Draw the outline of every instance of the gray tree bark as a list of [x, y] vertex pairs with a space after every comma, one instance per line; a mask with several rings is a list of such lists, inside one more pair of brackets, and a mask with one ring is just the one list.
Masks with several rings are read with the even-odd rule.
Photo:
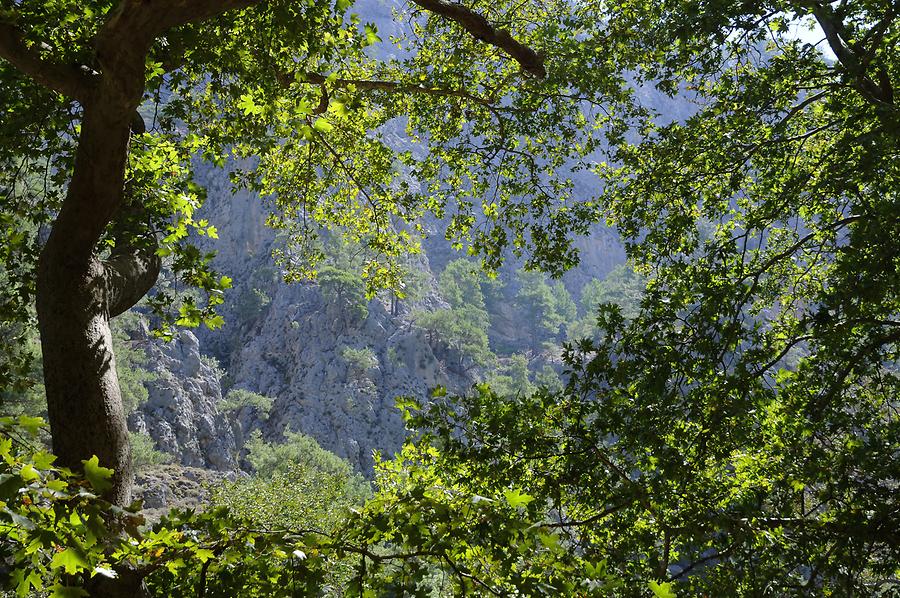
[[44, 378], [54, 450], [60, 464], [78, 470], [82, 461], [96, 454], [102, 466], [114, 468], [113, 487], [105, 497], [116, 505], [125, 506], [131, 502], [132, 473], [128, 432], [116, 371], [109, 320], [133, 305], [153, 286], [159, 273], [160, 261], [150, 251], [119, 255], [106, 262], [93, 255], [81, 259], [66, 251], [66, 244], [57, 241], [61, 235], [52, 235], [42, 254], [39, 266], [37, 307], [44, 366]]

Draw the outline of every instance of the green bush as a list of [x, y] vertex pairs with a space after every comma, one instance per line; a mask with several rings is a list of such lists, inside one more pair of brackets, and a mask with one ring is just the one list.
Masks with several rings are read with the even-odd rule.
[[255, 410], [262, 420], [267, 420], [275, 399], [244, 389], [236, 388], [230, 390], [218, 405], [219, 410], [223, 412], [235, 412], [245, 407], [249, 407]]
[[497, 395], [507, 397], [527, 396], [533, 392], [535, 387], [530, 380], [528, 365], [528, 360], [523, 354], [515, 354], [503, 360], [499, 369], [487, 378], [486, 382]]
[[285, 473], [296, 465], [352, 479], [364, 495], [367, 482], [358, 474], [354, 474], [352, 466], [345, 460], [323, 448], [309, 435], [285, 431], [285, 442], [275, 444], [264, 441], [259, 430], [253, 430], [245, 446], [247, 453], [246, 459], [253, 469], [256, 475], [262, 478], [268, 478], [280, 473]]
[[368, 347], [358, 349], [346, 346], [341, 349], [340, 354], [343, 359], [347, 362], [350, 376], [359, 379], [368, 377], [368, 373], [379, 365], [379, 361], [374, 351]]
[[129, 433], [131, 444], [133, 466], [138, 470], [154, 466], [172, 462], [173, 456], [167, 453], [157, 450], [155, 442], [147, 433], [131, 432]]
[[[272, 476], [227, 483], [214, 491], [214, 506], [201, 512], [175, 510], [151, 526], [134, 510], [115, 507], [98, 496], [110, 487], [113, 472], [92, 458], [83, 462], [83, 475], [53, 465], [53, 456], [31, 445], [43, 421], [25, 416], [17, 420], [0, 418], [0, 572], [0, 592], [58, 597], [112, 594], [96, 585], [127, 583], [133, 572], [155, 596], [215, 596], [284, 597], [290, 596], [479, 595], [484, 588], [505, 596], [520, 588], [527, 595], [570, 595], [575, 586], [565, 576], [585, 569], [582, 561], [565, 562], [565, 552], [550, 528], [535, 523], [531, 497], [515, 489], [480, 489], [477, 494], [446, 480], [436, 468], [438, 454], [432, 447], [407, 445], [395, 461], [376, 463], [378, 493], [363, 503], [370, 494], [367, 484], [346, 463], [305, 437], [289, 434], [286, 446], [264, 448], [260, 438], [255, 438], [257, 463]], [[115, 595], [137, 595], [137, 588], [127, 585]], [[482, 541], [499, 537], [512, 538], [515, 544]], [[289, 459], [279, 465], [261, 453]], [[464, 577], [451, 574], [461, 570], [472, 572]]]

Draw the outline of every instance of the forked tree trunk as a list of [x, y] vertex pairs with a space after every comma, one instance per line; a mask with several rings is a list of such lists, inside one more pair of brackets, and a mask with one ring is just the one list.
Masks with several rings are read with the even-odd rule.
[[81, 461], [95, 454], [102, 466], [114, 468], [113, 487], [105, 497], [119, 506], [130, 503], [132, 474], [129, 443], [125, 417], [117, 376], [103, 289], [103, 266], [98, 258], [93, 257], [86, 263], [73, 263], [49, 245], [41, 257], [38, 285], [38, 315], [43, 357], [44, 378], [54, 450], [60, 464], [76, 470], [81, 469]]
[[81, 468], [83, 460], [96, 454], [101, 466], [114, 468], [113, 487], [104, 497], [115, 504], [125, 506], [131, 502], [132, 471], [129, 440], [113, 350], [109, 320], [137, 302], [155, 282], [159, 272], [159, 259], [147, 252], [123, 253], [103, 262], [94, 254], [83, 257], [68, 252], [58, 233], [51, 235], [39, 262], [37, 307], [43, 357], [44, 378], [54, 450], [60, 464], [76, 470]]
[[96, 41], [96, 59], [104, 68], [104, 74], [80, 92], [83, 113], [74, 166], [64, 201], [39, 260], [36, 302], [53, 449], [62, 465], [81, 470], [83, 461], [96, 454], [102, 466], [114, 468], [113, 487], [105, 497], [122, 507], [130, 502], [132, 474], [128, 436], [112, 347], [109, 319], [132, 306], [156, 282], [159, 266], [158, 258], [138, 253], [121, 255], [106, 263], [99, 258], [97, 245], [110, 223], [122, 213], [126, 163], [133, 118], [143, 94], [145, 57], [151, 38], [137, 35], [142, 29], [129, 27], [127, 3], [122, 3]]

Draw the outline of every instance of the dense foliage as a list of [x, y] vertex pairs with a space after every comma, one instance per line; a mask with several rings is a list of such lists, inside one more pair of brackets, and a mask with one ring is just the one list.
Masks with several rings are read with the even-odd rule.
[[[97, 497], [113, 472], [84, 459], [85, 480], [31, 449], [19, 431], [39, 424], [3, 420], [0, 519], [8, 532], [0, 542], [13, 584], [20, 593], [51, 586], [59, 596], [95, 579], [137, 571], [161, 594], [280, 595], [320, 592], [507, 595], [894, 595], [900, 587], [900, 129], [894, 89], [899, 31], [892, 2], [704, 2], [471, 3], [547, 56], [534, 70], [442, 20], [411, 18], [412, 35], [390, 61], [371, 60], [366, 48], [378, 41], [378, 31], [347, 13], [347, 5], [272, 3], [236, 16], [178, 28], [152, 48], [146, 67], [161, 117], [150, 132], [134, 136], [129, 168], [154, 222], [165, 233], [160, 252], [205, 295], [207, 303], [158, 295], [157, 306], [176, 305], [181, 324], [218, 323], [210, 310], [229, 281], [209, 273], [208, 258], [184, 244], [188, 231], [215, 236], [208, 223], [192, 219], [203, 192], [189, 182], [189, 159], [194, 152], [224, 164], [229, 153], [260, 157], [236, 182], [273, 197], [273, 223], [296, 233], [280, 257], [289, 275], [314, 271], [319, 247], [309, 241], [317, 226], [337, 226], [371, 252], [361, 269], [372, 284], [396, 284], [399, 254], [415, 249], [418, 231], [393, 225], [429, 213], [449, 217], [447, 235], [497, 267], [506, 247], [530, 254], [529, 264], [557, 272], [576, 258], [569, 242], [602, 213], [622, 234], [635, 275], [620, 270], [616, 286], [582, 292], [582, 314], [563, 288], [537, 274], [520, 273], [515, 306], [536, 322], [527, 348], [577, 335], [562, 327], [599, 303], [596, 325], [578, 324], [589, 338], [572, 342], [565, 351], [568, 380], [564, 390], [534, 390], [523, 355], [506, 359], [503, 396], [480, 384], [471, 395], [399, 403], [416, 435], [394, 460], [379, 463], [374, 496], [355, 511], [331, 511], [303, 502], [295, 520], [300, 529], [259, 529], [259, 514], [175, 513], [151, 529]], [[4, 316], [14, 338], [28, 315], [37, 228], [57, 204], [78, 111], [1, 63], [0, 88], [10, 100], [3, 137], [32, 128], [39, 142], [15, 152], [0, 143], [5, 203]], [[66, 64], [90, 64], [89, 37], [103, 23], [107, 4], [4, 3], [3, 24], [10, 12]], [[440, 282], [449, 308], [421, 320], [457, 348], [486, 363], [492, 358], [484, 330], [491, 323], [483, 283], [450, 266]], [[248, 487], [253, 496], [302, 484], [339, 503], [352, 494], [315, 467], [279, 473], [274, 486]], [[644, 110], [638, 103], [651, 90], [693, 101], [692, 113], [680, 119]], [[569, 170], [593, 166], [601, 181], [594, 202], [572, 202]], [[835, 59], [787, 33], [793, 21], [815, 21]], [[337, 299], [364, 284], [345, 270], [322, 268], [323, 283]], [[396, 148], [380, 133], [403, 116], [413, 148]], [[275, 467], [283, 458], [260, 447], [255, 467]], [[183, 63], [168, 71], [169, 49], [188, 48]], [[58, 175], [37, 190], [35, 172]], [[26, 116], [39, 108], [48, 117], [38, 126]], [[11, 350], [7, 366], [23, 366]]]
[[[225, 167], [230, 157], [257, 157], [229, 164], [234, 183], [273, 198], [271, 223], [292, 233], [278, 255], [288, 278], [313, 274], [324, 255], [318, 238], [323, 229], [335, 228], [367, 250], [362, 271], [371, 289], [398, 284], [403, 253], [417, 251], [419, 224], [409, 230], [395, 226], [396, 219], [414, 223], [424, 214], [449, 215], [448, 238], [470, 244], [495, 267], [507, 246], [556, 271], [575, 260], [566, 233], [584, 229], [591, 212], [577, 206], [587, 198], [574, 197], [567, 172], [580, 167], [599, 139], [585, 127], [608, 119], [583, 114], [580, 102], [622, 93], [603, 79], [616, 77], [593, 53], [575, 43], [589, 15], [574, 14], [562, 23], [568, 10], [543, 3], [469, 6], [508, 26], [521, 45], [534, 44], [542, 63], [523, 79], [521, 64], [501, 50], [461, 34], [454, 21], [421, 14], [419, 6], [398, 15], [408, 35], [392, 40], [399, 48], [387, 59], [370, 48], [383, 43], [375, 26], [342, 1], [335, 4], [264, 3], [222, 18], [184, 24], [160, 35], [147, 55], [143, 116], [147, 131], [135, 135], [129, 147], [128, 194], [141, 199], [140, 215], [160, 237], [160, 254], [182, 282], [203, 292], [178, 295], [178, 289], [161, 286], [150, 303], [166, 315], [164, 323], [221, 325], [213, 310], [231, 281], [210, 271], [210, 256], [196, 248], [192, 236], [218, 236], [214, 226], [194, 216], [206, 195], [191, 179], [192, 155]], [[33, 295], [38, 226], [50, 218], [61, 200], [77, 141], [71, 132], [81, 121], [80, 103], [49, 91], [5, 61], [0, 63], [6, 108], [2, 126], [5, 254], [6, 318], [21, 318]], [[23, 36], [25, 44], [41, 44], [45, 63], [95, 65], [91, 40], [109, 19], [110, 3], [31, 2], [3, 7], [4, 34]], [[111, 247], [149, 232], [130, 221], [129, 227], [111, 226], [100, 246]], [[391, 122], [403, 116], [411, 144], [392, 147]], [[48, 117], [34, 122], [35, 113]]]
[[[92, 453], [116, 468], [109, 496], [122, 505], [128, 503], [133, 476], [126, 423], [108, 322], [148, 295], [162, 337], [172, 338], [172, 325], [220, 327], [225, 321], [216, 311], [233, 281], [212, 271], [212, 253], [198, 249], [196, 237], [217, 238], [218, 229], [198, 213], [207, 192], [193, 180], [195, 159], [228, 168], [233, 186], [256, 192], [270, 207], [269, 224], [288, 232], [276, 255], [287, 281], [315, 275], [322, 264], [320, 232], [334, 228], [366, 250], [361, 272], [368, 292], [385, 287], [401, 288], [401, 267], [408, 254], [418, 252], [424, 216], [445, 219], [444, 236], [496, 269], [508, 250], [557, 273], [577, 261], [568, 233], [584, 232], [598, 216], [588, 198], [576, 195], [571, 173], [589, 168], [591, 154], [606, 137], [619, 138], [622, 126], [609, 111], [583, 110], [583, 103], [627, 106], [620, 73], [582, 40], [597, 22], [591, 11], [572, 10], [566, 2], [479, 2], [469, 6], [437, 0], [413, 0], [392, 16], [399, 26], [388, 50], [374, 23], [365, 20], [375, 6], [352, 12], [350, 0], [333, 3], [252, 0], [135, 2], [37, 0], [0, 3], [0, 89], [5, 117], [0, 124], [0, 188], [6, 249], [0, 274], [10, 287], [2, 314], [5, 334], [18, 337], [34, 300], [41, 337], [45, 392], [55, 451], [72, 468]], [[252, 320], [266, 304], [264, 295], [247, 294], [244, 315]], [[3, 377], [12, 381], [27, 361], [11, 350]], [[330, 270], [333, 289], [346, 286], [341, 272]], [[44, 240], [39, 233], [45, 223], [51, 230]], [[402, 126], [406, 140], [393, 134]]]
[[827, 61], [811, 46], [787, 35], [784, 7], [722, 3], [698, 9], [693, 3], [666, 2], [651, 7], [623, 2], [609, 21], [626, 53], [638, 57], [635, 79], [670, 93], [689, 93], [697, 107], [684, 121], [648, 120], [639, 139], [616, 148], [614, 165], [599, 166], [611, 182], [604, 197], [610, 219], [623, 235], [634, 267], [646, 277], [646, 291], [637, 309], [625, 311], [615, 304], [602, 305], [595, 338], [572, 344], [565, 357], [571, 377], [566, 392], [502, 398], [488, 391], [428, 406], [416, 424], [429, 429], [444, 461], [437, 468], [458, 474], [452, 480], [480, 488], [511, 484], [533, 496], [541, 514], [563, 530], [574, 553], [601, 559], [635, 592], [649, 577], [690, 595], [893, 595], [900, 584], [900, 553], [897, 455], [900, 444], [897, 367], [900, 264], [894, 241], [898, 232], [897, 111], [893, 99], [897, 31], [892, 10], [872, 3], [809, 3], [792, 8], [794, 17], [813, 16], [838, 60]]
[[[82, 596], [96, 590], [98, 581], [136, 575], [143, 577], [150, 590], [159, 595], [177, 596], [197, 594], [215, 596], [378, 595], [402, 592], [420, 596], [453, 592], [499, 592], [517, 588], [530, 594], [572, 592], [577, 585], [569, 577], [569, 564], [582, 562], [568, 555], [551, 529], [533, 525], [527, 507], [533, 498], [511, 489], [489, 497], [446, 483], [433, 467], [438, 458], [436, 451], [409, 449], [392, 462], [379, 465], [378, 494], [359, 509], [345, 509], [363, 498], [353, 477], [317, 467], [333, 468], [340, 461], [318, 449], [319, 456], [287, 468], [267, 484], [254, 480], [222, 487], [216, 500], [226, 505], [202, 512], [174, 511], [155, 524], [146, 524], [137, 511], [139, 505], [124, 510], [97, 497], [109, 483], [112, 472], [92, 459], [85, 461], [85, 479], [53, 465], [53, 456], [31, 447], [30, 438], [42, 424], [39, 419], [0, 420], [0, 525], [4, 530], [0, 547], [7, 587], [22, 596], [44, 590], [57, 597]], [[595, 590], [613, 583], [601, 567], [589, 569]], [[494, 544], [498, 535], [509, 543]]]

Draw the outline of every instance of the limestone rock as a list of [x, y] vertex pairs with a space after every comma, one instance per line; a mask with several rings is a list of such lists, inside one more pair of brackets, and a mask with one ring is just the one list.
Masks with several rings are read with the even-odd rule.
[[145, 327], [136, 334], [142, 335], [143, 344], [148, 357], [148, 366], [156, 375], [155, 379], [145, 383], [148, 390], [148, 399], [129, 417], [129, 427], [134, 431], [147, 433], [155, 442], [158, 450], [171, 454], [180, 465], [226, 471], [235, 469], [237, 449], [229, 422], [216, 408], [222, 397], [218, 372], [202, 359], [198, 339], [192, 332], [185, 330], [169, 343], [152, 338]]

